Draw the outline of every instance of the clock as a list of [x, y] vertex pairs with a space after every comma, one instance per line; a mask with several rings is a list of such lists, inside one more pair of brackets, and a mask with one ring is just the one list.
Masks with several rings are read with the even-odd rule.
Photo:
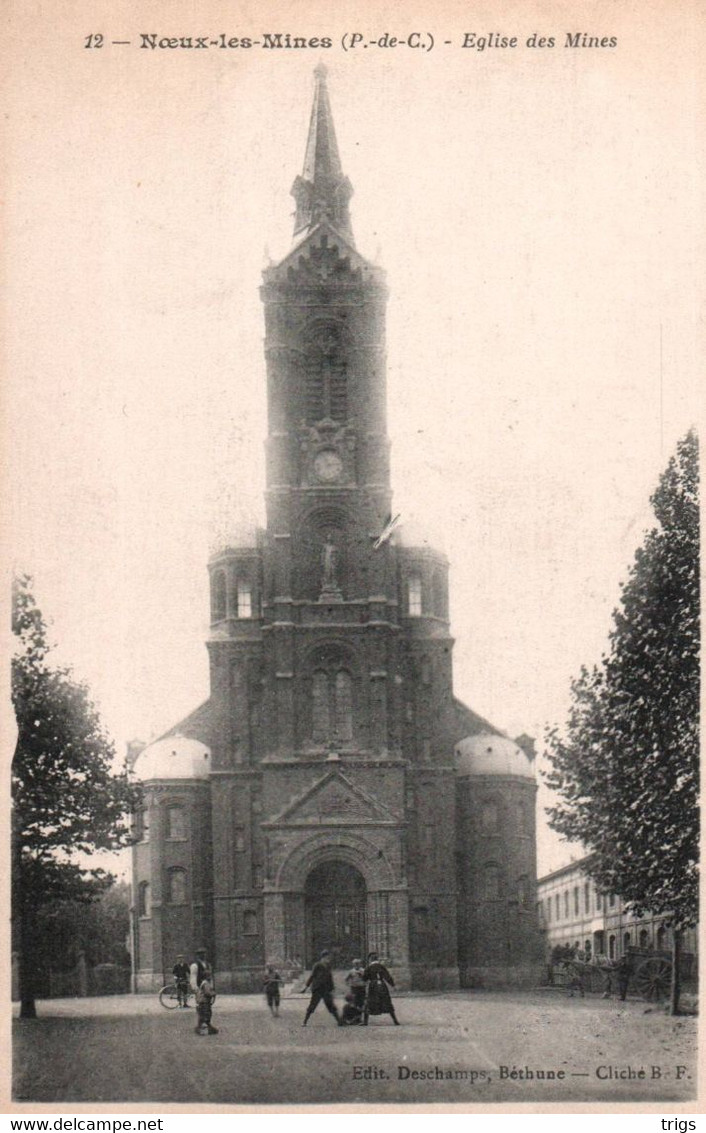
[[328, 483], [334, 482], [340, 479], [343, 471], [343, 464], [341, 458], [334, 450], [328, 449], [319, 452], [314, 459], [314, 471], [316, 476], [320, 481]]

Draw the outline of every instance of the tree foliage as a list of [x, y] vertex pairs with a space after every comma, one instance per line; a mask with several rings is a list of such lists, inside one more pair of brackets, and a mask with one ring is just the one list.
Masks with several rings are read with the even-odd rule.
[[621, 895], [638, 914], [649, 910], [668, 915], [677, 929], [696, 922], [698, 892], [699, 577], [698, 441], [693, 430], [680, 442], [651, 499], [657, 523], [638, 550], [614, 617], [609, 650], [598, 667], [583, 670], [572, 686], [572, 705], [565, 729], [549, 729], [546, 749], [552, 768], [546, 779], [561, 801], [548, 811], [551, 826], [570, 840], [580, 840], [594, 853], [589, 871], [603, 890]]
[[49, 902], [64, 900], [91, 901], [115, 880], [105, 869], [89, 867], [85, 856], [99, 850], [115, 850], [130, 840], [124, 816], [136, 803], [135, 790], [124, 773], [114, 774], [115, 750], [85, 685], [75, 679], [69, 668], [50, 665], [46, 623], [33, 598], [31, 578], [25, 576], [16, 581], [13, 592], [13, 631], [19, 643], [12, 665], [12, 698], [17, 721], [18, 737], [12, 765], [13, 837], [12, 885], [13, 913], [19, 927], [21, 970], [27, 979], [28, 958], [37, 911]]

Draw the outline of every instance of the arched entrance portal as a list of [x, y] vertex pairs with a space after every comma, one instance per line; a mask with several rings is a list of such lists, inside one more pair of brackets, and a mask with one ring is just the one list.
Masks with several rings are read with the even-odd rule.
[[305, 888], [306, 963], [310, 966], [319, 956], [322, 950], [327, 949], [332, 953], [334, 967], [348, 966], [353, 958], [363, 958], [366, 953], [366, 912], [367, 892], [364, 878], [355, 867], [343, 861], [325, 861], [314, 868], [307, 878]]

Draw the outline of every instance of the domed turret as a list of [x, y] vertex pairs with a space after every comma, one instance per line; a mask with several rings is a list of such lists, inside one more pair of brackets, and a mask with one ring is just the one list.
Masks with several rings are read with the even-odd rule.
[[177, 735], [167, 737], [147, 746], [139, 755], [134, 766], [134, 774], [144, 782], [157, 780], [192, 779], [200, 780], [208, 779], [211, 767], [211, 754], [208, 747], [196, 740]]
[[532, 763], [525, 751], [514, 741], [509, 738], [490, 733], [483, 733], [465, 738], [455, 746], [456, 775], [460, 777], [487, 776], [513, 776], [534, 780], [535, 776]]

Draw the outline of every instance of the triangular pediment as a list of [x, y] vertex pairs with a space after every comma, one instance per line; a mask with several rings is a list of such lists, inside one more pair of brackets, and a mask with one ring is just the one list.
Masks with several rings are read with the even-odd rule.
[[325, 220], [307, 234], [289, 253], [281, 262], [266, 269], [264, 273], [265, 283], [290, 281], [302, 284], [317, 285], [339, 279], [374, 279], [382, 282], [383, 274], [382, 270], [364, 259], [341, 233]]
[[265, 825], [320, 825], [324, 823], [342, 824], [387, 823], [398, 821], [395, 815], [385, 806], [355, 785], [344, 774], [336, 770], [325, 775], [277, 816]]

